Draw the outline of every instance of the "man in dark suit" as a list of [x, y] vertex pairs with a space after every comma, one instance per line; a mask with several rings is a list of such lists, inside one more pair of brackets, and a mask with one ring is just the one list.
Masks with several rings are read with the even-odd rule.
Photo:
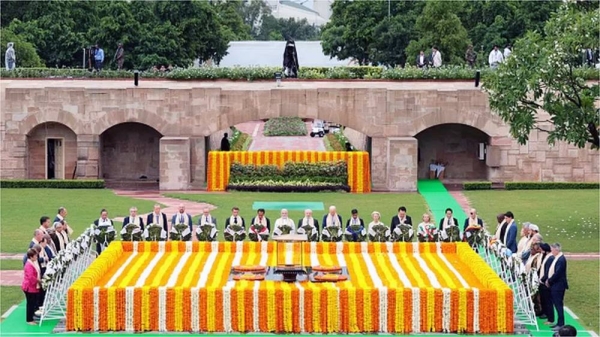
[[390, 231], [393, 232], [396, 226], [398, 226], [401, 224], [410, 225], [412, 228], [412, 221], [411, 217], [406, 214], [407, 210], [406, 207], [402, 206], [398, 208], [398, 214], [394, 216], [391, 220]]
[[161, 207], [159, 204], [155, 204], [154, 207], [154, 211], [147, 216], [147, 222], [146, 222], [148, 225], [153, 224], [158, 224], [162, 226], [164, 230], [168, 233], [169, 229], [166, 214], [162, 213], [161, 211]]
[[144, 228], [144, 225], [143, 218], [137, 215], [137, 211], [138, 211], [136, 207], [131, 207], [130, 210], [130, 216], [124, 218], [123, 224], [122, 227], [123, 228], [129, 224], [134, 223], [138, 225], [143, 232]]
[[236, 224], [241, 225], [244, 229], [245, 227], [245, 220], [240, 216], [239, 215], [239, 208], [237, 207], [233, 207], [232, 210], [232, 215], [227, 219], [226, 220], [225, 224], [225, 228], [229, 227], [232, 224]]
[[[309, 225], [313, 225], [318, 232], [319, 225], [318, 220], [314, 218], [313, 219], [313, 214], [312, 210], [308, 209], [306, 209], [304, 213], [305, 214], [304, 218], [299, 219], [297, 225], [298, 230], [304, 226]], [[310, 233], [304, 233], [308, 235]]]
[[63, 224], [64, 228], [64, 230], [69, 234], [67, 235], [72, 235], [73, 231], [68, 224], [66, 220], [67, 213], [67, 209], [64, 207], [59, 207], [57, 214], [53, 222], [53, 226], [56, 227], [57, 223], [59, 223]]
[[198, 223], [199, 226], [201, 226], [205, 224], [213, 224], [216, 228], [217, 224], [217, 218], [213, 217], [210, 213], [210, 209], [209, 208], [205, 208], [203, 209], [203, 213], [200, 217]]
[[441, 219], [440, 218], [439, 227], [440, 230], [444, 230], [450, 226], [457, 226], [458, 228], [458, 223], [457, 219], [453, 217], [453, 211], [450, 207], [445, 210], [445, 217]]
[[[363, 219], [359, 217], [357, 209], [352, 209], [351, 214], [351, 218], [347, 220], [346, 227], [348, 230], [350, 226], [355, 225], [361, 225], [364, 230], [365, 226]], [[360, 233], [360, 229], [358, 232], [351, 232], [353, 241], [356, 242], [358, 238], [358, 234]]]
[[512, 253], [517, 253], [517, 234], [518, 230], [516, 220], [515, 222], [513, 212], [509, 211], [505, 213], [505, 221], [508, 225], [507, 231], [506, 235], [501, 235], [501, 239], [508, 249], [510, 249]]
[[[97, 219], [93, 222], [95, 227], [102, 226], [106, 226], [104, 227], [112, 226], [114, 229], [114, 225], [112, 220], [108, 218], [108, 213], [106, 209], [102, 209], [100, 215], [101, 215], [99, 219]], [[106, 248], [103, 243], [97, 243], [96, 245], [97, 253], [100, 254], [104, 248]]]
[[324, 228], [328, 226], [332, 226], [334, 225], [338, 226], [342, 229], [342, 217], [338, 214], [337, 213], [337, 209], [334, 205], [329, 207], [329, 212], [323, 216], [322, 226]]
[[476, 209], [472, 208], [469, 213], [469, 217], [464, 221], [464, 226], [463, 231], [466, 231], [469, 226], [473, 226], [477, 225], [483, 227], [483, 220], [480, 218], [478, 218]]
[[558, 242], [551, 245], [551, 252], [554, 257], [554, 259], [550, 265], [548, 273], [548, 278], [545, 282], [545, 285], [550, 289], [551, 297], [553, 305], [556, 310], [558, 318], [556, 324], [552, 326], [553, 330], [557, 331], [565, 325], [564, 314], [564, 298], [565, 292], [568, 288], [567, 275], [567, 263], [566, 259], [561, 251], [561, 246]]

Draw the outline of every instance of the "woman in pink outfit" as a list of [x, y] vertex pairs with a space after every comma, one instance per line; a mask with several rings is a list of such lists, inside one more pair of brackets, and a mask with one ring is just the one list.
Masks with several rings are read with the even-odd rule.
[[26, 298], [26, 323], [32, 325], [36, 325], [34, 318], [34, 314], [38, 306], [38, 298], [41, 286], [40, 271], [40, 267], [38, 263], [38, 255], [37, 251], [33, 249], [29, 249], [27, 252], [27, 260], [24, 267], [24, 276], [22, 284], [22, 290], [24, 291]]

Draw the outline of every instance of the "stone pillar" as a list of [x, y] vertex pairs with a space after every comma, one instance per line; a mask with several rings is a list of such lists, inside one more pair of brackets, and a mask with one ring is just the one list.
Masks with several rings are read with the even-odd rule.
[[99, 135], [77, 135], [77, 160], [76, 179], [99, 179], [99, 166], [100, 148]]
[[410, 192], [417, 191], [418, 155], [418, 140], [412, 137], [390, 137], [388, 140], [388, 156], [387, 161], [388, 167], [387, 184], [389, 191]]
[[20, 134], [12, 134], [6, 133], [2, 139], [0, 159], [2, 163], [0, 166], [0, 177], [4, 179], [28, 179], [27, 166], [28, 159], [27, 136]]
[[191, 170], [190, 139], [186, 137], [162, 137], [160, 140], [160, 156], [159, 167], [160, 181], [159, 186], [160, 190], [186, 190], [190, 188], [191, 176]]
[[190, 161], [191, 169], [191, 187], [195, 189], [203, 188], [206, 181], [206, 166], [205, 168], [206, 160], [206, 142], [205, 137], [191, 137], [190, 140], [191, 162]]
[[387, 138], [383, 137], [372, 137], [371, 150], [371, 167], [372, 171], [371, 173], [373, 189], [375, 191], [388, 191], [387, 182], [387, 173], [388, 169], [387, 160], [388, 146], [388, 142]]

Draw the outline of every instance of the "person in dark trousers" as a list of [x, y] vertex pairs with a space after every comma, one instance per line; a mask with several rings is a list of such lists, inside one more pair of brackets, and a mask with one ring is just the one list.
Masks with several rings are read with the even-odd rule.
[[284, 51], [283, 60], [283, 67], [284, 73], [286, 77], [293, 78], [298, 78], [299, 66], [298, 57], [294, 40], [288, 40], [286, 43], [286, 47]]
[[41, 276], [40, 268], [37, 261], [38, 257], [38, 252], [34, 249], [30, 248], [27, 252], [27, 260], [24, 269], [24, 275], [22, 283], [22, 290], [24, 291], [26, 299], [26, 322], [30, 325], [36, 325], [34, 319], [34, 315], [38, 307], [39, 299], [38, 299], [41, 286], [40, 282]]
[[222, 137], [220, 149], [222, 151], [230, 151], [230, 144], [228, 138], [228, 133], [225, 133], [223, 139]]

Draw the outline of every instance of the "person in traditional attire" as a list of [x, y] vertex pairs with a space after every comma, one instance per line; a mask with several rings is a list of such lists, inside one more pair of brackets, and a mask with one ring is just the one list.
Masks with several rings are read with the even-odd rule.
[[[543, 258], [543, 251], [540, 246], [540, 243], [535, 243], [531, 245], [531, 254], [527, 260], [523, 260], [525, 264], [525, 269], [527, 273], [531, 273], [533, 271], [537, 272], [541, 265]], [[537, 316], [541, 315], [542, 311], [540, 296], [539, 290], [535, 295], [532, 296], [532, 301], [534, 305], [534, 310]]]
[[517, 244], [516, 239], [518, 228], [512, 212], [509, 211], [504, 214], [504, 221], [499, 225], [496, 233], [495, 238], [501, 242], [513, 253], [517, 253]]
[[291, 231], [287, 234], [296, 234], [296, 227], [293, 220], [288, 217], [288, 210], [286, 209], [282, 209], [280, 214], [282, 214], [280, 218], [276, 220], [275, 225], [275, 227], [273, 232], [273, 236], [278, 236], [283, 234], [282, 227], [285, 226], [291, 227]]
[[394, 216], [391, 220], [390, 230], [393, 232], [397, 225], [398, 226], [402, 224], [408, 225], [412, 227], [412, 221], [411, 217], [406, 214], [407, 210], [406, 207], [402, 206], [398, 208], [398, 214]]
[[299, 70], [299, 66], [298, 57], [294, 40], [288, 40], [286, 43], [286, 47], [284, 51], [283, 60], [283, 70], [286, 77], [297, 78]]
[[245, 228], [245, 223], [244, 219], [240, 216], [239, 215], [239, 208], [237, 207], [233, 207], [232, 210], [232, 214], [227, 220], [226, 218], [225, 226], [226, 228], [233, 224], [239, 225]]
[[540, 265], [538, 272], [540, 282], [538, 290], [539, 288], [540, 299], [542, 312], [539, 317], [543, 319], [547, 319], [547, 322], [543, 323], [546, 325], [554, 325], [554, 310], [552, 304], [552, 300], [550, 290], [545, 283], [547, 279], [549, 268], [554, 258], [554, 257], [551, 253], [551, 249], [550, 245], [546, 243], [541, 243], [540, 247], [542, 251], [542, 257]]
[[453, 226], [458, 226], [458, 221], [457, 219], [453, 217], [453, 211], [450, 207], [445, 210], [445, 217], [441, 219], [440, 220], [439, 225], [439, 229], [441, 230], [445, 230], [450, 227]]
[[521, 237], [517, 245], [517, 253], [520, 255], [527, 249], [528, 245], [528, 243], [531, 239], [529, 226], [532, 223], [528, 222], [524, 222], [522, 225], [521, 231], [520, 233]]
[[342, 226], [342, 217], [337, 213], [337, 209], [334, 205], [329, 207], [329, 212], [323, 216], [322, 226], [324, 228], [328, 226], [336, 226], [341, 228]]
[[553, 330], [557, 331], [565, 325], [564, 312], [564, 298], [565, 292], [568, 288], [567, 273], [567, 261], [561, 250], [561, 246], [558, 242], [551, 245], [551, 253], [554, 257], [554, 258], [550, 265], [545, 283], [546, 287], [550, 288], [550, 293], [553, 306], [556, 310], [557, 316], [557, 320], [555, 325], [551, 326]]
[[[352, 242], [356, 242], [360, 233], [365, 231], [365, 225], [363, 219], [359, 217], [358, 210], [356, 209], [352, 209], [351, 213], [351, 217], [347, 220], [346, 227], [346, 231], [352, 235]], [[360, 229], [356, 231], [352, 231], [350, 227], [355, 225], [359, 225]]]
[[442, 56], [440, 52], [436, 46], [435, 45], [432, 49], [431, 56], [430, 55], [431, 60], [430, 62], [434, 68], [438, 68], [442, 66]]
[[267, 229], [270, 233], [270, 219], [268, 219], [265, 215], [265, 210], [261, 208], [257, 210], [257, 214], [256, 216], [252, 218], [252, 224], [260, 224], [264, 226], [266, 226]]
[[[522, 261], [527, 261], [531, 255], [532, 254], [531, 249], [532, 244], [538, 243], [542, 243], [543, 239], [542, 235], [536, 232], [530, 231], [532, 232], [531, 237], [528, 241], [527, 241], [525, 250], [519, 255]], [[537, 225], [533, 224], [529, 224], [530, 229], [538, 229]]]
[[[114, 224], [112, 220], [108, 218], [108, 212], [106, 209], [102, 209], [100, 214], [100, 218], [97, 219], [93, 222], [94, 226], [98, 227], [100, 226], [107, 227], [108, 229], [109, 226], [114, 228]], [[104, 243], [97, 243], [96, 246], [97, 253], [99, 254], [102, 252]]]
[[152, 213], [148, 214], [146, 223], [149, 225], [152, 224], [158, 224], [162, 226], [164, 230], [168, 233], [169, 232], [169, 228], [166, 214], [162, 213], [161, 211], [161, 207], [159, 204], [155, 204], [154, 209]]
[[143, 219], [142, 217], [137, 215], [138, 211], [136, 207], [131, 207], [129, 211], [130, 215], [124, 219], [122, 227], [123, 228], [129, 224], [131, 223], [139, 226], [141, 231], [145, 230], [144, 229], [144, 224]]
[[[319, 224], [317, 219], [313, 218], [313, 211], [307, 208], [304, 212], [304, 217], [298, 220], [298, 225], [297, 234], [306, 234], [309, 238], [316, 233], [318, 241], [319, 228]], [[309, 227], [308, 229], [304, 229], [305, 227]]]
[[10, 41], [7, 45], [7, 49], [5, 53], [5, 66], [7, 71], [14, 70], [16, 66], [16, 54], [14, 48], [13, 49], [14, 43]]
[[47, 216], [42, 216], [40, 219], [40, 225], [39, 229], [45, 234], [48, 234], [48, 229], [51, 228], [51, 222], [49, 217]]
[[504, 62], [504, 57], [501, 51], [499, 50], [497, 45], [496, 44], [491, 52], [490, 52], [488, 60], [489, 64], [492, 69], [496, 69], [500, 63]]
[[68, 233], [65, 229], [63, 224], [59, 223], [55, 225], [55, 235], [53, 238], [57, 252], [59, 252], [64, 249], [65, 249], [67, 245], [70, 241], [70, 238]]
[[46, 248], [47, 253], [51, 261], [54, 257], [58, 256], [57, 255], [57, 250], [52, 237], [50, 234], [46, 234], [45, 236], [44, 234], [44, 239], [47, 245]]
[[37, 251], [31, 248], [26, 252], [27, 259], [24, 268], [24, 276], [21, 287], [25, 294], [26, 300], [26, 322], [30, 325], [37, 325], [34, 320], [34, 315], [39, 306], [39, 293], [41, 289], [41, 273], [40, 268], [37, 263], [38, 255]]
[[179, 204], [178, 213], [177, 213], [172, 217], [171, 222], [171, 226], [173, 226], [177, 224], [185, 224], [189, 227], [190, 231], [193, 231], [193, 225], [192, 216], [188, 213], [185, 212], [185, 205], [181, 204]]

